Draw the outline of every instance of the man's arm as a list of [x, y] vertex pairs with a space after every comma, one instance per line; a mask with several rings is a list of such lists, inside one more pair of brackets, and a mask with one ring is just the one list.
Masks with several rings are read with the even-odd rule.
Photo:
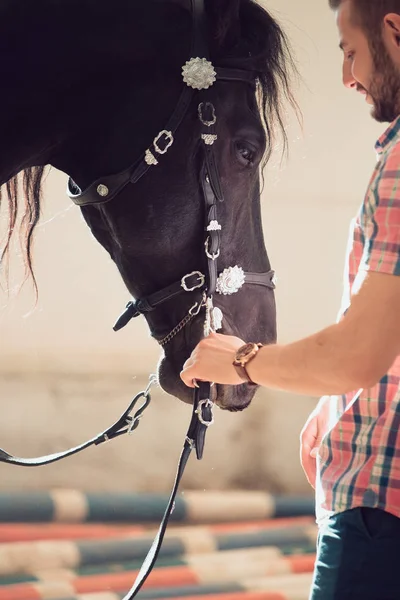
[[351, 306], [342, 321], [314, 335], [289, 345], [263, 348], [249, 365], [248, 370], [250, 377], [259, 384], [301, 393], [315, 395], [347, 393], [360, 388], [370, 388], [383, 377], [400, 353], [400, 277], [376, 272], [368, 273], [357, 295], [353, 296]]
[[[308, 395], [342, 394], [362, 388], [368, 388], [376, 384], [388, 370], [400, 352], [400, 277], [375, 272], [368, 273], [358, 293], [353, 297], [351, 306], [341, 322], [297, 342], [286, 345], [273, 345], [262, 348], [246, 368], [253, 381], [261, 385]], [[185, 365], [181, 378], [192, 388], [194, 379], [236, 385], [242, 382], [232, 364], [236, 351], [243, 342], [237, 338], [214, 334], [201, 342]]]
[[[312, 395], [336, 395], [375, 385], [388, 370], [400, 351], [400, 140], [395, 145], [379, 164], [379, 171], [366, 199], [363, 217], [365, 221], [362, 236], [367, 235], [364, 244], [364, 253], [357, 277], [352, 286], [351, 306], [341, 322], [295, 343], [262, 348], [254, 359], [247, 366], [249, 376], [259, 385]], [[187, 385], [192, 386], [195, 379], [235, 385], [242, 382], [232, 365], [235, 353], [243, 342], [237, 338], [214, 335], [200, 343], [184, 366], [182, 378]]]

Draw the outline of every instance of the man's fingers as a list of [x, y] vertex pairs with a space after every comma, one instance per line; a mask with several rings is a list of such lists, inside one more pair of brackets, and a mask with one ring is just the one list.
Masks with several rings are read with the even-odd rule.
[[192, 388], [198, 387], [197, 383], [196, 385], [196, 380], [190, 377], [191, 376], [185, 373], [186, 372], [181, 372], [180, 376], [182, 380], [187, 387]]
[[182, 370], [180, 374], [180, 376], [185, 385], [191, 388], [195, 388], [195, 381], [196, 381], [192, 373], [191, 374], [193, 366], [190, 359], [188, 359], [184, 365]]
[[311, 441], [310, 438], [304, 441], [304, 437], [301, 443], [300, 454], [301, 465], [306, 476], [307, 480], [312, 487], [315, 488], [316, 472], [316, 459], [312, 454], [319, 449], [314, 446], [315, 438], [311, 437]]
[[302, 466], [307, 479], [310, 485], [314, 488], [315, 488], [316, 473], [316, 460], [313, 458], [308, 454], [308, 456], [304, 458], [302, 458]]
[[316, 458], [317, 458], [322, 441], [322, 440], [321, 436], [318, 436], [314, 441], [313, 446], [310, 451], [310, 453], [311, 457]]

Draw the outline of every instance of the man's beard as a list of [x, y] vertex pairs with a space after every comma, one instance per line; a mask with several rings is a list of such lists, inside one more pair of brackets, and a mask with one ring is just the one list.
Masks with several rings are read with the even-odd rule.
[[391, 58], [384, 45], [382, 40], [373, 44], [371, 49], [375, 67], [371, 83], [368, 92], [374, 102], [374, 107], [371, 114], [375, 120], [382, 123], [394, 121], [400, 115], [400, 73], [393, 63]]

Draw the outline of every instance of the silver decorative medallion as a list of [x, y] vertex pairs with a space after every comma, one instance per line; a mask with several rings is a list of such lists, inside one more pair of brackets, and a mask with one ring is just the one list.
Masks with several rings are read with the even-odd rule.
[[205, 305], [205, 310], [204, 333], [204, 337], [208, 337], [213, 330], [213, 310], [214, 310], [212, 298], [207, 298]]
[[148, 149], [145, 154], [145, 160], [146, 164], [150, 166], [154, 166], [158, 165], [158, 161], [157, 160], [151, 151]]
[[222, 329], [223, 318], [223, 314], [221, 310], [217, 307], [213, 307], [212, 318], [212, 326], [214, 331], [218, 331], [218, 330]]
[[202, 134], [201, 139], [206, 143], [204, 144], [212, 146], [217, 140], [219, 136], [212, 134]]
[[271, 281], [274, 286], [275, 284], [275, 287], [278, 283], [278, 277], [275, 273]]
[[245, 282], [245, 275], [243, 269], [238, 266], [226, 268], [218, 277], [216, 289], [217, 293], [224, 295], [231, 295], [237, 293], [241, 289]]
[[215, 83], [216, 79], [216, 72], [211, 62], [204, 58], [193, 58], [184, 65], [182, 72], [184, 81], [188, 86], [198, 90], [207, 89]]
[[222, 227], [221, 226], [217, 220], [212, 220], [208, 226], [207, 229], [208, 232], [215, 231], [221, 231], [222, 229]]
[[102, 197], [107, 197], [109, 194], [109, 188], [105, 185], [104, 184], [100, 184], [97, 188], [97, 193]]

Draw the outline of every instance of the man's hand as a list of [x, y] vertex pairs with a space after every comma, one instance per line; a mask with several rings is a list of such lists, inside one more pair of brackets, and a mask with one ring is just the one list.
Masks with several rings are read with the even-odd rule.
[[207, 338], [203, 339], [195, 349], [190, 357], [184, 365], [181, 374], [181, 378], [188, 387], [195, 387], [195, 380], [231, 385], [238, 385], [244, 383], [238, 374], [233, 364], [237, 350], [246, 343], [236, 337], [228, 336], [212, 333]]
[[301, 432], [300, 437], [300, 460], [307, 479], [311, 486], [315, 489], [316, 477], [316, 461], [319, 448], [321, 444], [322, 438], [326, 433], [328, 426], [329, 397], [324, 397], [320, 402], [316, 409], [312, 412]]

